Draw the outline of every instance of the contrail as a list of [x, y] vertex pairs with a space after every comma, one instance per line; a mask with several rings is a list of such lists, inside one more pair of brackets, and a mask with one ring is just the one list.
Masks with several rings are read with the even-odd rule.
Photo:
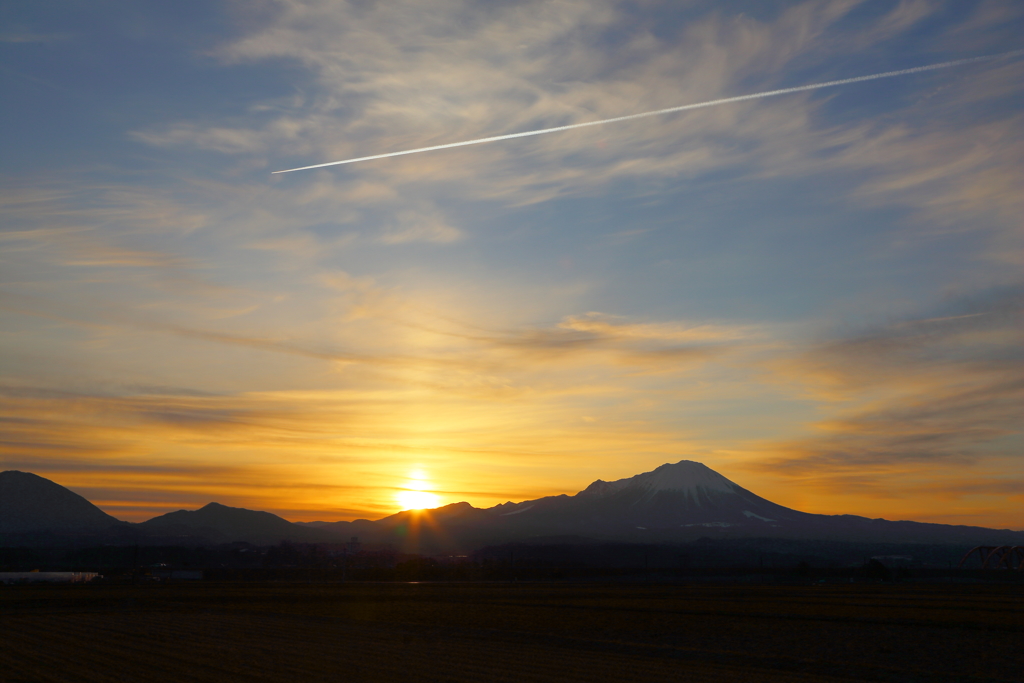
[[756, 93], [719, 99], [606, 119], [471, 140], [331, 162], [272, 172], [276, 174], [313, 169], [438, 150], [539, 135], [574, 129], [715, 106], [725, 104], [843, 85], [928, 71], [948, 68], [978, 62], [1015, 57], [1024, 54], [1024, 49], [997, 54], [963, 59], [893, 71]]

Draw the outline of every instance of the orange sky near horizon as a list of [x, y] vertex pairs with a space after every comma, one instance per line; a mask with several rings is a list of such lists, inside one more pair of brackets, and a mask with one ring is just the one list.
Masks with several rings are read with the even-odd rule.
[[[829, 476], [806, 468], [790, 473], [772, 463], [785, 463], [802, 444], [766, 443], [753, 439], [726, 441], [717, 435], [684, 437], [624, 419], [608, 425], [609, 417], [575, 420], [540, 408], [509, 422], [499, 420], [494, 406], [439, 406], [435, 418], [377, 423], [367, 397], [301, 394], [297, 396], [252, 396], [243, 409], [237, 396], [231, 399], [235, 412], [215, 426], [210, 414], [223, 416], [217, 400], [150, 397], [120, 403], [127, 413], [120, 424], [99, 425], [117, 413], [104, 398], [93, 413], [86, 398], [67, 395], [62, 428], [54, 429], [55, 415], [46, 425], [51, 441], [63, 435], [87, 456], [78, 465], [64, 457], [57, 471], [35, 471], [78, 492], [118, 519], [137, 522], [178, 509], [195, 509], [209, 502], [274, 512], [292, 521], [332, 521], [383, 517], [422, 503], [408, 499], [409, 492], [429, 492], [440, 506], [463, 501], [482, 507], [580, 491], [596, 479], [611, 480], [631, 476], [680, 459], [698, 460], [764, 498], [802, 511], [1011, 528], [1024, 499], [1021, 490], [999, 485], [1000, 472], [975, 466], [969, 479], [960, 469], [943, 473], [926, 463], [905, 463], [898, 472], [890, 465], [858, 468], [856, 479], [838, 467]], [[335, 420], [344, 407], [359, 403], [359, 429], [338, 433]], [[141, 414], [175, 412], [175, 424], [139, 420]], [[22, 412], [38, 417], [40, 412], [22, 398]], [[244, 459], [232, 460], [229, 453], [245, 453]], [[394, 395], [389, 395], [386, 404], [395, 410]], [[652, 411], [645, 397], [643, 411]]]

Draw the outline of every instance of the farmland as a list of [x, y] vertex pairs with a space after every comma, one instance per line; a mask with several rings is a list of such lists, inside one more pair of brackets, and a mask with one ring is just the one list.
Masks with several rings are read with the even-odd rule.
[[872, 584], [775, 586], [703, 584], [587, 583], [198, 583], [158, 585], [0, 586], [0, 682], [35, 681], [385, 681], [829, 681], [1024, 681], [1024, 585]]

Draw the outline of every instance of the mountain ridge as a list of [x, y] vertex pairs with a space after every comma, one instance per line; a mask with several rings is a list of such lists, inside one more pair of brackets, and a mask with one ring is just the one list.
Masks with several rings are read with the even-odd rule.
[[373, 522], [367, 520], [327, 523], [320, 527], [345, 535], [356, 535], [373, 541], [392, 543], [407, 550], [431, 552], [527, 541], [540, 538], [569, 537], [602, 542], [661, 543], [688, 542], [704, 536], [728, 538], [768, 538], [906, 542], [915, 543], [1024, 544], [1024, 531], [999, 530], [976, 527], [878, 519], [849, 515], [822, 515], [793, 510], [760, 497], [698, 462], [684, 460], [665, 464], [651, 471], [611, 482], [597, 480], [574, 495], [564, 494], [516, 503], [508, 502], [488, 508], [475, 508], [468, 504], [454, 504], [431, 510], [404, 511]]
[[[598, 479], [574, 495], [565, 494], [480, 508], [463, 501], [432, 509], [403, 511], [375, 520], [295, 523], [268, 512], [228, 506], [213, 502], [195, 510], [178, 510], [135, 524], [116, 520], [79, 495], [37, 475], [13, 471], [0, 473], [0, 494], [0, 508], [0, 532], [59, 532], [116, 530], [118, 538], [180, 544], [245, 542], [269, 546], [283, 541], [317, 543], [344, 542], [354, 536], [371, 543], [385, 543], [410, 552], [446, 552], [542, 538], [577, 538], [586, 541], [644, 543], [680, 543], [704, 537], [950, 543], [977, 545], [1024, 544], [1024, 531], [877, 519], [850, 515], [820, 515], [793, 510], [760, 497], [701, 463], [682, 459], [634, 476], [608, 482]], [[39, 508], [41, 500], [56, 500], [62, 513], [55, 515]], [[46, 492], [44, 496], [19, 493], [17, 487]], [[80, 518], [70, 519], [67, 510], [77, 510]]]
[[328, 542], [336, 540], [321, 530], [296, 524], [269, 512], [231, 507], [212, 502], [196, 510], [180, 510], [164, 514], [137, 524], [138, 528], [149, 534], [156, 535], [203, 538], [211, 542], [246, 542], [258, 545], [271, 545], [286, 541], [309, 542]]

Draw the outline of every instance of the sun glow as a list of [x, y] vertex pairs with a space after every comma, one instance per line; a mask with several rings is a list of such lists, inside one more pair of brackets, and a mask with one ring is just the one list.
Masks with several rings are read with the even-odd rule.
[[420, 510], [438, 507], [440, 503], [438, 496], [429, 492], [434, 486], [429, 479], [429, 475], [422, 469], [417, 467], [408, 472], [405, 487], [398, 491], [395, 497], [402, 510]]
[[403, 490], [396, 493], [396, 498], [403, 510], [433, 508], [439, 506], [439, 499], [435, 494], [423, 491], [407, 490]]

